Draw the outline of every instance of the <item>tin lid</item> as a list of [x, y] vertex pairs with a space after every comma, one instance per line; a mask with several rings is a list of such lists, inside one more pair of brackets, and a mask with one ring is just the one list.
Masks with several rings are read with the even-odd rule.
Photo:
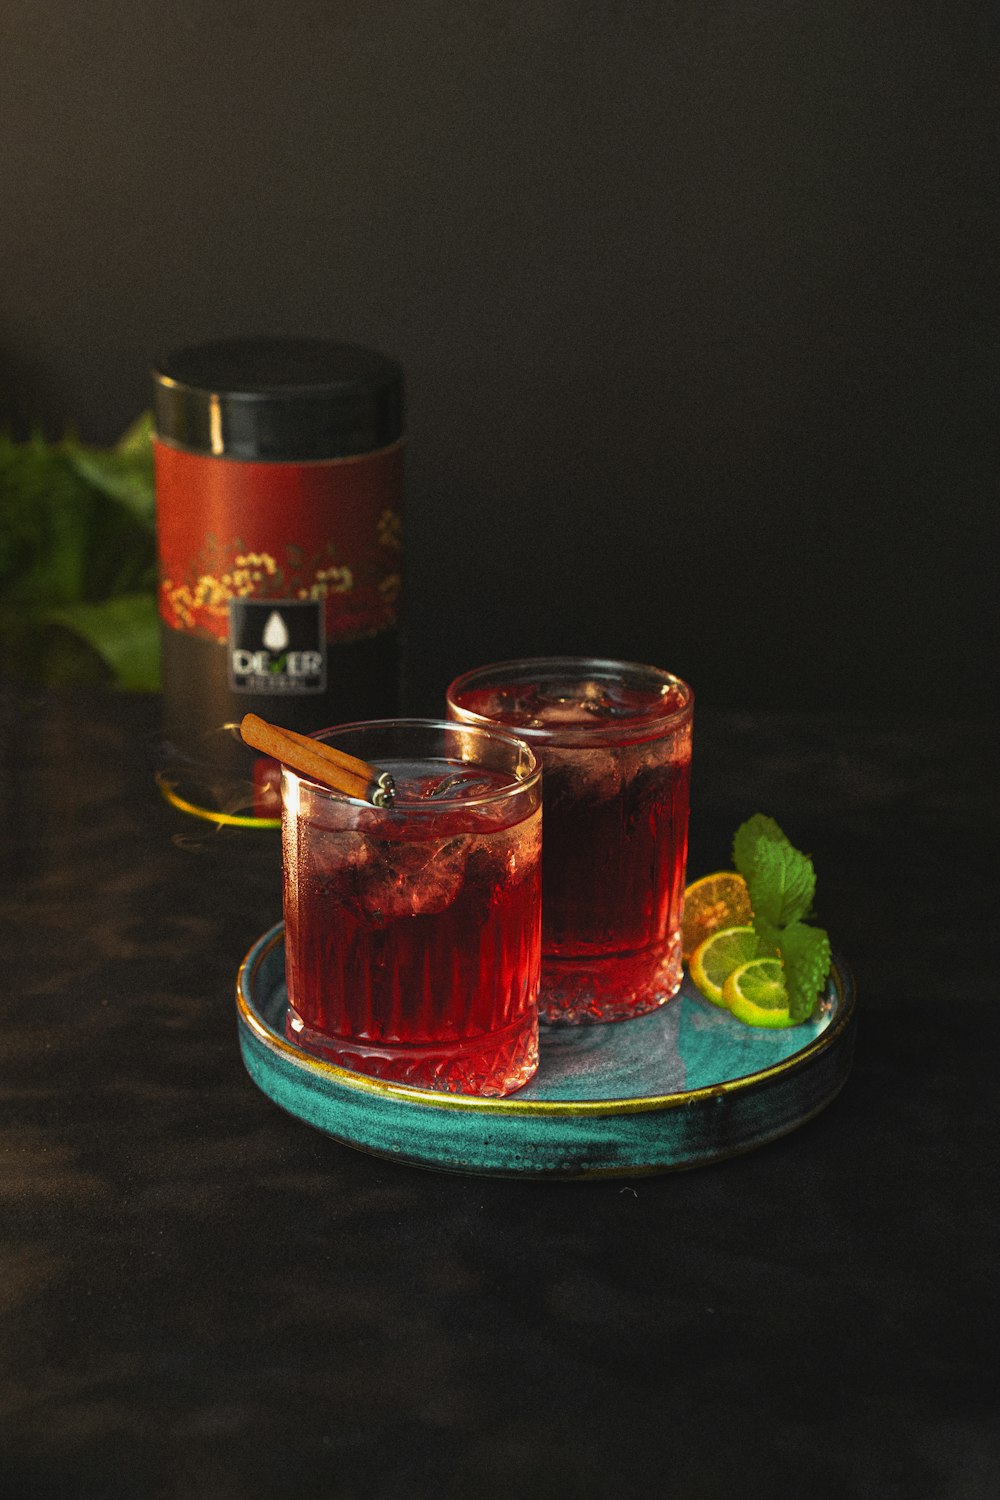
[[357, 455], [386, 447], [401, 438], [404, 428], [404, 383], [401, 365], [382, 354], [363, 347], [318, 339], [240, 338], [187, 347], [156, 360], [153, 365], [155, 427], [159, 440], [193, 453], [255, 461], [309, 461]]

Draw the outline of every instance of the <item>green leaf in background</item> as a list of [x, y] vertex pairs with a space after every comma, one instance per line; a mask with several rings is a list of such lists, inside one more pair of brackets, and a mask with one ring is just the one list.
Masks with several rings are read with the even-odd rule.
[[147, 594], [134, 594], [109, 599], [99, 603], [81, 603], [46, 612], [45, 623], [66, 628], [86, 642], [113, 671], [118, 687], [134, 691], [155, 691], [160, 687], [159, 664], [159, 634], [158, 615], [154, 598]]
[[154, 485], [152, 447], [152, 414], [144, 413], [126, 432], [111, 450], [84, 447], [72, 439], [67, 439], [64, 445], [67, 458], [77, 473], [97, 490], [124, 506], [151, 532], [155, 524]]
[[86, 447], [70, 436], [51, 444], [37, 434], [21, 443], [0, 432], [0, 670], [41, 682], [111, 681], [123, 688], [149, 691], [159, 684], [159, 646], [155, 615], [156, 564], [151, 417], [144, 413], [111, 449]]
[[80, 483], [60, 449], [47, 445], [38, 435], [20, 444], [0, 434], [0, 603], [31, 612], [37, 603], [65, 603], [81, 597], [84, 589], [88, 543], [94, 524], [95, 495]]

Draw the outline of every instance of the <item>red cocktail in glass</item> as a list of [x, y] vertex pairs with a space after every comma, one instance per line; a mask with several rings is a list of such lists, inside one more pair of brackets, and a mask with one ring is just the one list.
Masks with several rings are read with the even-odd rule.
[[687, 848], [693, 695], [689, 687], [671, 674], [638, 664], [571, 658], [551, 658], [494, 664], [459, 677], [448, 690], [448, 713], [462, 723], [502, 725], [536, 749], [543, 764], [544, 819], [542, 979], [538, 1013], [546, 1021], [582, 1022], [626, 1019], [661, 1005], [677, 992], [681, 977], [680, 935]]
[[537, 992], [539, 983], [541, 812], [539, 767], [531, 750], [510, 735], [430, 721], [401, 720], [352, 725], [324, 732], [317, 738], [392, 773], [396, 787], [394, 806], [384, 809], [334, 792], [286, 768], [281, 773], [286, 967], [289, 1002], [286, 1034], [306, 1049], [352, 1070], [421, 1087], [502, 1096], [526, 1082], [537, 1068]]

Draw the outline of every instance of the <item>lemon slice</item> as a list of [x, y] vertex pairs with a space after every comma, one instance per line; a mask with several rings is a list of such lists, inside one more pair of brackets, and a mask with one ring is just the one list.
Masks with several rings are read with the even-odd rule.
[[756, 957], [742, 964], [725, 978], [722, 990], [723, 1002], [738, 1019], [751, 1026], [770, 1028], [788, 1027], [797, 1023], [789, 1015], [787, 994], [780, 960], [772, 957]]
[[691, 957], [689, 966], [691, 977], [702, 995], [716, 1005], [724, 1007], [728, 1004], [724, 997], [724, 985], [729, 976], [736, 970], [758, 956], [761, 951], [755, 929], [747, 924], [722, 928], [712, 933], [698, 945]]
[[682, 928], [682, 956], [689, 960], [697, 947], [712, 933], [720, 929], [749, 924], [752, 919], [752, 910], [746, 884], [742, 876], [733, 871], [721, 871], [702, 877], [685, 889]]

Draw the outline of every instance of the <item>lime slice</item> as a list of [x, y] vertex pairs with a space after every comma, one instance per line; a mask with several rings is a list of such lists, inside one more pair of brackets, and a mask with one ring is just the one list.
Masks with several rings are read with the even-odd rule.
[[723, 928], [712, 933], [699, 944], [690, 958], [690, 974], [699, 991], [714, 1004], [725, 1007], [724, 985], [730, 974], [756, 957], [760, 951], [758, 939], [753, 926], [742, 925]]
[[780, 959], [770, 957], [756, 957], [744, 963], [729, 974], [723, 985], [723, 1002], [736, 1018], [751, 1026], [770, 1028], [788, 1027], [797, 1023], [789, 1016], [787, 996]]
[[743, 877], [734, 871], [721, 871], [701, 877], [685, 889], [682, 925], [682, 957], [689, 960], [697, 947], [711, 934], [720, 929], [749, 923], [753, 917], [747, 887]]

